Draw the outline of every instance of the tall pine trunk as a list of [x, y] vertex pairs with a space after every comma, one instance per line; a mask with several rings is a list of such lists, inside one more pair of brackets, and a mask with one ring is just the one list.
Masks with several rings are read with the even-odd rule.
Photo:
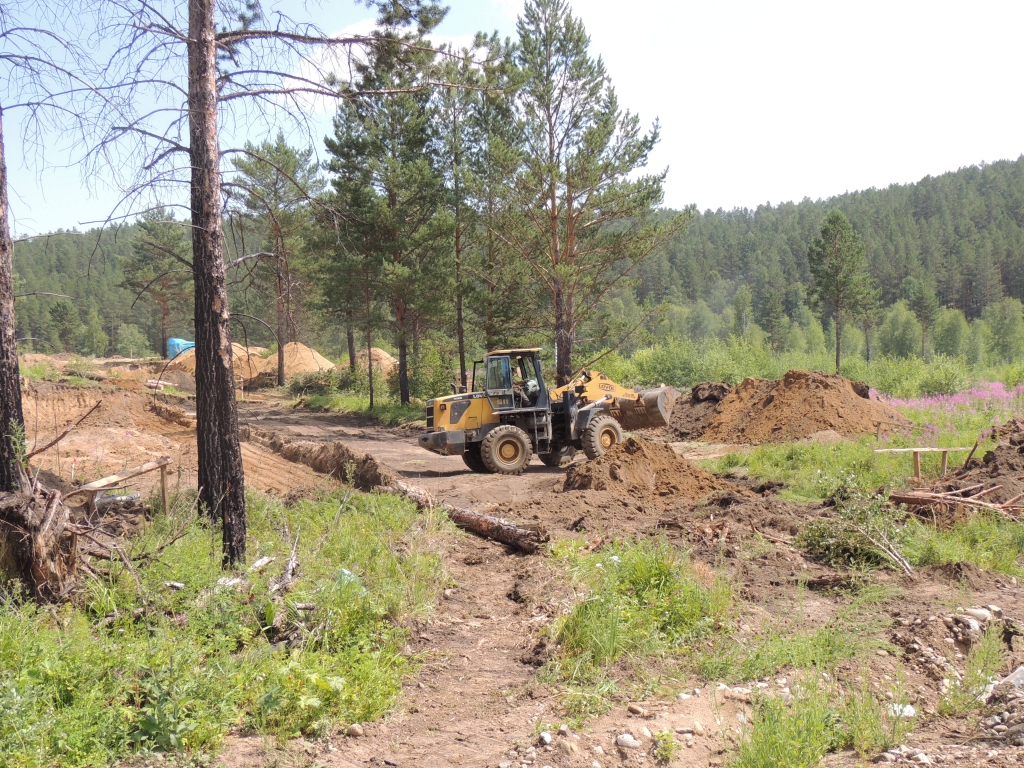
[[215, 0], [189, 0], [188, 93], [191, 172], [191, 214], [194, 263], [195, 301], [198, 473], [201, 504], [211, 519], [223, 521], [223, 558], [225, 566], [244, 563], [246, 551], [246, 516], [243, 467], [238, 432], [224, 258], [224, 235], [221, 207], [220, 157], [217, 120]]
[[455, 333], [459, 341], [459, 384], [466, 390], [466, 329], [462, 314], [462, 227], [456, 223], [455, 228]]
[[356, 360], [355, 335], [352, 323], [352, 318], [353, 312], [350, 310], [346, 312], [346, 334], [350, 371], [354, 372], [356, 368]]
[[0, 491], [13, 492], [23, 489], [24, 474], [20, 462], [20, 449], [16, 435], [24, 436], [24, 424], [18, 363], [13, 272], [13, 243], [9, 232], [8, 209], [7, 174], [4, 152], [2, 114], [0, 109]]
[[168, 323], [169, 309], [166, 301], [162, 301], [160, 308], [160, 322], [161, 344], [160, 355], [165, 359], [169, 357], [168, 340]]
[[555, 321], [555, 345], [557, 385], [562, 387], [572, 379], [572, 336], [568, 313], [568, 307], [561, 282], [556, 280], [554, 284], [553, 298]]
[[285, 383], [285, 353], [284, 348], [286, 336], [286, 317], [283, 290], [282, 267], [280, 254], [277, 259], [276, 274], [277, 299], [276, 303], [277, 321], [277, 333], [278, 349], [277, 353], [278, 363], [278, 386], [283, 387]]
[[840, 375], [841, 344], [841, 327], [840, 316], [837, 311], [835, 320], [836, 332], [836, 374]]

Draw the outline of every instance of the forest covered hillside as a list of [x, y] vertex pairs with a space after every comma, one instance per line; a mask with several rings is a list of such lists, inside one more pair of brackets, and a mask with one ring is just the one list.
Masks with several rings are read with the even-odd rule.
[[[600, 312], [580, 333], [580, 353], [593, 354], [640, 326], [618, 349], [628, 352], [657, 340], [736, 336], [783, 351], [814, 351], [830, 344], [829, 318], [808, 308], [808, 248], [828, 211], [836, 207], [844, 212], [863, 241], [883, 309], [869, 340], [877, 351], [897, 357], [921, 353], [921, 328], [908, 305], [916, 285], [930, 285], [942, 306], [924, 350], [965, 357], [975, 364], [987, 355], [1009, 360], [1024, 353], [1024, 321], [1019, 300], [1024, 297], [1024, 157], [964, 168], [909, 184], [849, 193], [828, 199], [700, 213], [662, 248], [640, 264], [634, 279], [609, 293]], [[151, 297], [125, 285], [125, 267], [140, 236], [137, 224], [112, 232], [60, 232], [16, 244], [15, 267], [18, 294], [54, 293], [72, 296], [73, 318], [51, 310], [61, 297], [33, 294], [18, 299], [18, 334], [25, 350], [65, 350], [86, 354], [137, 353], [141, 338], [150, 352], [161, 348], [160, 318]], [[335, 357], [344, 353], [344, 332], [337, 319], [296, 308], [300, 335]], [[273, 323], [274, 302], [240, 278], [233, 284], [233, 310]], [[170, 309], [168, 335], [191, 336], [193, 324], [188, 300]], [[272, 334], [259, 321], [241, 319], [235, 331], [262, 345], [274, 342]], [[863, 332], [851, 327], [846, 354], [864, 356], [867, 346]], [[482, 321], [467, 323], [470, 348], [483, 349]], [[544, 329], [522, 329], [523, 340], [544, 341]], [[1020, 333], [1022, 339], [992, 340], [993, 323], [1002, 335]], [[386, 328], [380, 342], [389, 344]]]

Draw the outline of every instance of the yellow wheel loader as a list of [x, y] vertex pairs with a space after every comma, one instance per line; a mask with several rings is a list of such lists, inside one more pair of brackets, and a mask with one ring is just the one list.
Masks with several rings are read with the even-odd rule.
[[471, 391], [435, 398], [426, 403], [427, 431], [419, 436], [419, 446], [441, 455], [460, 456], [473, 472], [513, 475], [523, 472], [535, 453], [546, 466], [558, 467], [581, 449], [590, 460], [599, 457], [623, 439], [623, 430], [667, 425], [677, 391], [665, 386], [639, 391], [622, 387], [597, 370], [581, 371], [570, 384], [548, 391], [544, 383], [541, 367], [540, 349], [490, 351], [481, 361], [474, 362]]

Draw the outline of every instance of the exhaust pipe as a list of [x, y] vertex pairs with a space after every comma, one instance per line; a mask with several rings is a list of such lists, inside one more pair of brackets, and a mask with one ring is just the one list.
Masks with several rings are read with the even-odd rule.
[[656, 388], [640, 391], [635, 398], [615, 398], [610, 407], [611, 414], [625, 430], [630, 430], [668, 426], [675, 401], [679, 394], [678, 390], [670, 386], [662, 386]]

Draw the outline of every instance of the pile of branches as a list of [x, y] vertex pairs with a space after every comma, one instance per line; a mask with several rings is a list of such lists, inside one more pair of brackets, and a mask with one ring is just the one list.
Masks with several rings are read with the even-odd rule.
[[986, 482], [964, 488], [946, 491], [920, 489], [893, 491], [890, 495], [890, 501], [918, 509], [927, 508], [931, 512], [933, 517], [941, 516], [946, 519], [958, 519], [973, 511], [984, 511], [993, 512], [1015, 520], [1019, 519], [1024, 509], [1020, 499], [1024, 498], [1023, 492], [1002, 503], [990, 502], [983, 498], [1003, 488], [998, 484], [985, 488]]

